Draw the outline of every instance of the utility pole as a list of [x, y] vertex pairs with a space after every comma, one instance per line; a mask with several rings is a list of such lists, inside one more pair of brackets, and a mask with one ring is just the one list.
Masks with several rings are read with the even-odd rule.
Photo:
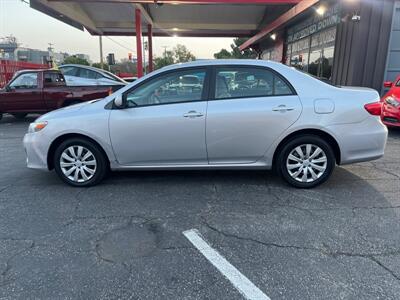
[[164, 47], [164, 58], [166, 58], [166, 52], [168, 47], [166, 46], [162, 46], [163, 49]]
[[51, 67], [55, 67], [53, 60], [53, 48], [54, 50], [53, 45], [55, 44], [51, 43], [48, 43], [49, 47], [48, 46], [49, 58], [49, 62], [51, 65]]
[[100, 66], [102, 70], [104, 67], [103, 52], [102, 37], [102, 35], [99, 35], [99, 40], [100, 56]]

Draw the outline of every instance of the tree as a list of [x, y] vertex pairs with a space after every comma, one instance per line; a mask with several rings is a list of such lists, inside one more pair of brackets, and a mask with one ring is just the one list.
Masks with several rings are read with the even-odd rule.
[[196, 58], [184, 45], [178, 44], [177, 46], [172, 49], [174, 50], [165, 51], [162, 57], [156, 57], [154, 60], [155, 69], [158, 69], [163, 67], [169, 65], [176, 63], [181, 63], [195, 60]]
[[63, 64], [76, 64], [85, 65], [89, 66], [90, 65], [88, 61], [85, 59], [74, 56], [70, 56], [66, 58], [65, 57]]
[[101, 68], [101, 63], [93, 63], [92, 66], [97, 68], [107, 70], [108, 72], [109, 68], [109, 67], [107, 63], [103, 63], [103, 68]]
[[236, 59], [243, 59], [256, 58], [257, 56], [257, 52], [253, 50], [248, 48], [243, 51], [241, 51], [238, 47], [246, 41], [246, 38], [235, 38], [233, 42], [230, 46], [231, 46], [231, 51], [225, 50], [227, 49], [222, 49], [218, 52], [214, 54], [214, 58], [219, 59], [227, 59], [231, 58]]

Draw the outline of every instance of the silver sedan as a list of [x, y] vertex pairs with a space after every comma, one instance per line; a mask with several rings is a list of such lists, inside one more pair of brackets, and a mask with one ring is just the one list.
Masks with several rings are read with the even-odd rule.
[[49, 170], [54, 169], [63, 181], [74, 186], [90, 186], [99, 183], [109, 170], [204, 169], [276, 169], [283, 179], [295, 187], [306, 188], [314, 187], [328, 179], [336, 164], [345, 164], [376, 159], [383, 155], [387, 137], [387, 129], [381, 122], [379, 96], [376, 91], [364, 88], [349, 88], [333, 86], [279, 63], [257, 60], [210, 60], [170, 66], [152, 73], [119, 90], [106, 98], [72, 106], [48, 113], [31, 124], [24, 138], [28, 167]]

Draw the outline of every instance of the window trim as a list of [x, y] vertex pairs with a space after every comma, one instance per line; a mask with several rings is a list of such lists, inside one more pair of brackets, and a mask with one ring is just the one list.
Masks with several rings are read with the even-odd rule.
[[[241, 65], [243, 64], [237, 65], [233, 64], [219, 65], [212, 65], [212, 81], [210, 82], [209, 93], [209, 97], [208, 101], [231, 100], [241, 99], [248, 98], [264, 98], [275, 97], [290, 96], [294, 96], [298, 95], [292, 84], [282, 75], [278, 72], [270, 67], [253, 65]], [[247, 69], [249, 68], [266, 70], [271, 72], [285, 82], [292, 92], [291, 94], [271, 95], [249, 96], [234, 97], [216, 98], [215, 94], [216, 88], [216, 78], [218, 69], [223, 69], [225, 68], [240, 68]], [[274, 80], [275, 83], [275, 77]], [[272, 88], [275, 89], [275, 87]]]
[[113, 105], [111, 109], [138, 109], [138, 108], [154, 106], [169, 105], [188, 103], [194, 103], [208, 101], [209, 97], [209, 89], [210, 85], [211, 73], [210, 66], [196, 66], [194, 67], [188, 67], [176, 69], [169, 70], [152, 76], [136, 85], [124, 92], [122, 95], [124, 102], [126, 102], [127, 95], [150, 81], [154, 80], [162, 76], [178, 72], [183, 72], [199, 70], [204, 70], [205, 74], [205, 79], [204, 79], [202, 95], [200, 100], [191, 100], [175, 102], [163, 103], [143, 105], [139, 105], [134, 107], [128, 107], [118, 108]]

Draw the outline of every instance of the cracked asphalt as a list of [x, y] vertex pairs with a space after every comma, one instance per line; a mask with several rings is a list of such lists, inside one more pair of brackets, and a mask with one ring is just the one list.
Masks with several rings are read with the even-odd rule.
[[400, 299], [400, 130], [391, 130], [385, 156], [377, 161], [336, 168], [332, 177], [326, 184], [311, 190], [299, 190], [289, 187], [272, 173], [260, 171], [135, 172], [114, 173], [101, 185], [86, 189], [71, 188], [62, 183], [53, 171], [48, 173], [26, 169], [22, 138], [33, 116], [19, 122], [8, 115], [0, 123], [0, 299], [242, 299], [240, 294], [182, 235], [183, 231], [194, 228], [198, 229], [211, 246], [216, 249], [243, 274], [272, 299]]

